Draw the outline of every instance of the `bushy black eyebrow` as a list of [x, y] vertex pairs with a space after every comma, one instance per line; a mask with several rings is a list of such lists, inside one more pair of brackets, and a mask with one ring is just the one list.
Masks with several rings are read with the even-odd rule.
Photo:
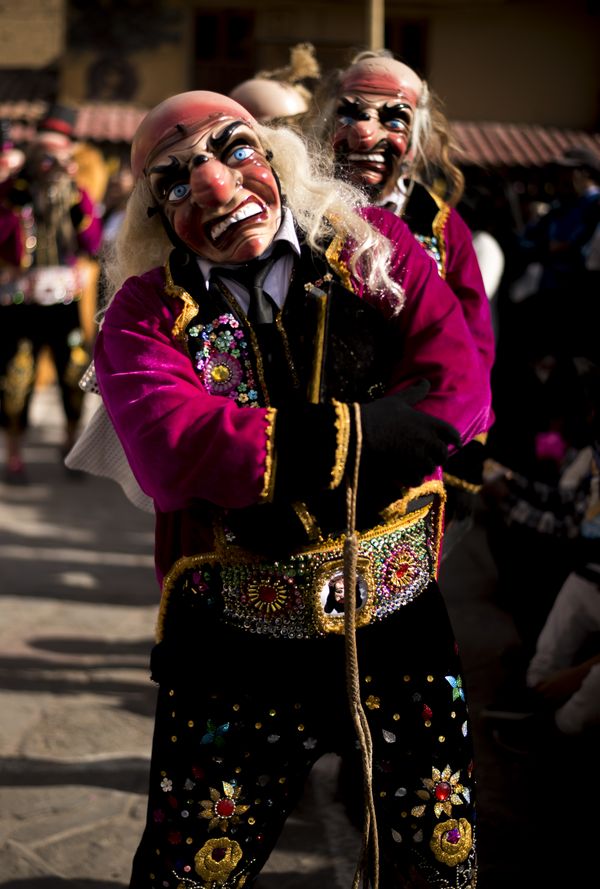
[[356, 99], [341, 98], [339, 106], [337, 110], [337, 113], [343, 112], [355, 115], [362, 113], [363, 103]]
[[397, 103], [395, 104], [382, 106], [379, 110], [379, 116], [381, 121], [392, 119], [399, 115], [403, 115], [407, 113], [412, 114], [412, 107], [406, 103]]
[[236, 120], [230, 124], [219, 134], [210, 136], [207, 141], [207, 148], [212, 151], [217, 151], [223, 148], [236, 130], [241, 127], [247, 125], [241, 120]]
[[175, 156], [171, 155], [169, 157], [169, 163], [161, 164], [150, 168], [149, 173], [151, 174], [153, 173], [160, 174], [173, 172], [182, 166], [180, 162]]

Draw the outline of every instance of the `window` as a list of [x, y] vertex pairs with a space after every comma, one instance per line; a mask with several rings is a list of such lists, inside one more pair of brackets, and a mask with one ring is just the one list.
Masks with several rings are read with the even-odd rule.
[[424, 20], [410, 20], [386, 17], [385, 24], [385, 47], [391, 51], [395, 57], [415, 70], [420, 77], [427, 77], [427, 50], [428, 22]]
[[196, 17], [195, 30], [195, 55], [194, 88], [211, 90], [227, 93], [240, 82], [252, 76], [255, 72], [254, 16], [253, 11], [230, 9], [199, 12]]

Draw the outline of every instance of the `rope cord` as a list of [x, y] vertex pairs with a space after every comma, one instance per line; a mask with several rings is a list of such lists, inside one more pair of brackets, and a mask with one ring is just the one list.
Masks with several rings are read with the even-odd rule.
[[356, 634], [356, 598], [358, 543], [356, 528], [356, 509], [358, 482], [362, 444], [362, 434], [360, 406], [354, 403], [355, 457], [351, 477], [347, 479], [346, 497], [347, 529], [344, 545], [344, 612], [346, 683], [351, 715], [360, 747], [363, 773], [364, 813], [363, 831], [360, 855], [353, 881], [352, 889], [358, 889], [362, 874], [364, 889], [369, 889], [369, 862], [372, 867], [372, 889], [379, 889], [379, 850], [377, 826], [372, 782], [373, 768], [373, 752], [372, 737], [360, 696], [360, 681]]

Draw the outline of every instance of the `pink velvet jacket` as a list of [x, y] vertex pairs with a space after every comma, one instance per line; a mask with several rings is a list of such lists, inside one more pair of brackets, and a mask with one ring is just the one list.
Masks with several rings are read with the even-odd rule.
[[468, 327], [481, 357], [483, 366], [490, 372], [495, 358], [495, 341], [492, 324], [490, 307], [479, 265], [472, 241], [472, 233], [458, 212], [452, 208], [449, 213], [443, 234], [445, 242], [445, 279], [458, 298]]
[[[269, 412], [263, 407], [238, 406], [231, 398], [207, 393], [184, 347], [175, 340], [171, 330], [183, 307], [182, 300], [165, 294], [165, 271], [158, 268], [126, 281], [107, 311], [95, 347], [95, 364], [99, 386], [108, 411], [140, 487], [154, 500], [157, 515], [156, 560], [159, 580], [178, 557], [210, 549], [210, 507], [240, 508], [258, 503], [264, 491], [271, 428]], [[431, 383], [430, 393], [417, 407], [451, 423], [460, 431], [464, 443], [488, 428], [490, 408], [489, 376], [482, 364], [454, 294], [438, 274], [434, 262], [423, 251], [402, 221], [383, 209], [370, 208], [363, 213], [394, 243], [392, 275], [405, 289], [406, 303], [396, 315], [386, 294], [371, 294], [363, 284], [349, 280], [344, 250], [334, 266], [362, 297], [381, 308], [398, 339], [397, 359], [389, 391], [405, 388], [423, 377]]]

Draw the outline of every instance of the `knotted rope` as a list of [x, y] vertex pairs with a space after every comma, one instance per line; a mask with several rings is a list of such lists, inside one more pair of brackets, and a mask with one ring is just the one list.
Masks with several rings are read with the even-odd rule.
[[354, 403], [355, 450], [353, 471], [347, 482], [346, 496], [347, 530], [344, 545], [344, 612], [346, 685], [351, 715], [360, 747], [363, 773], [364, 815], [363, 831], [360, 855], [353, 881], [352, 889], [358, 889], [362, 875], [364, 889], [369, 889], [369, 864], [372, 868], [372, 889], [379, 889], [379, 846], [372, 780], [373, 770], [373, 750], [372, 737], [360, 695], [360, 681], [356, 634], [356, 598], [358, 543], [356, 528], [356, 510], [358, 482], [362, 444], [362, 434], [360, 406]]

